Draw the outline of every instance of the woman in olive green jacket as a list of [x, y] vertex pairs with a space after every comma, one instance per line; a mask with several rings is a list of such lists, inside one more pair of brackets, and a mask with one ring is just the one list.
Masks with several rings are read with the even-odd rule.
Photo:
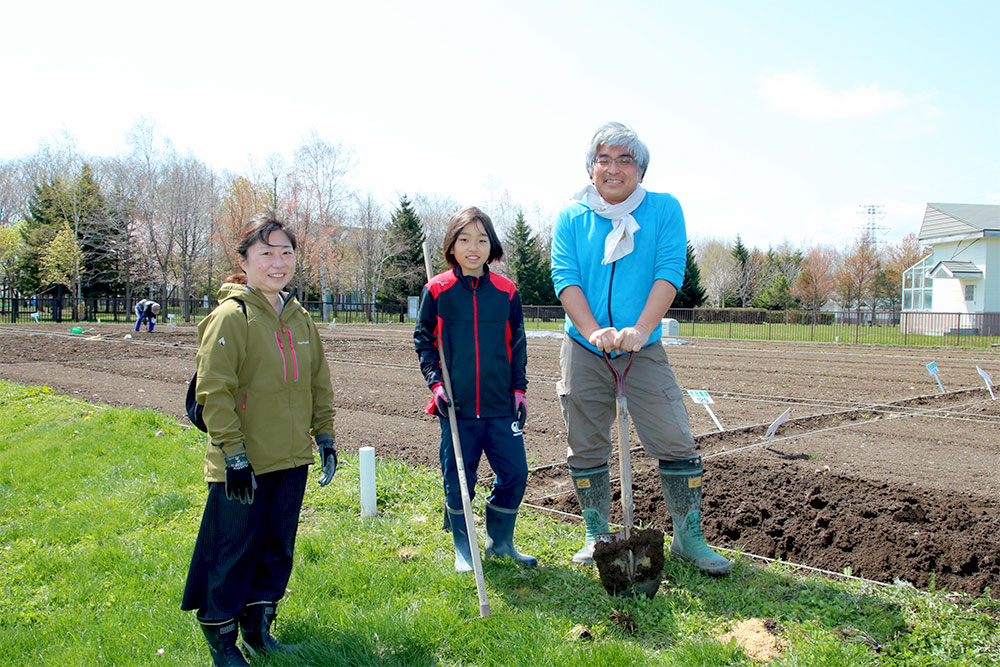
[[219, 291], [220, 304], [199, 326], [197, 399], [204, 407], [203, 417], [209, 436], [203, 470], [209, 493], [184, 592], [182, 609], [196, 611], [216, 666], [248, 664], [235, 642], [240, 631], [244, 650], [253, 655], [290, 651], [271, 636], [270, 627], [291, 572], [295, 537], [309, 466], [313, 461], [313, 438], [319, 448], [323, 474], [318, 483], [328, 484], [336, 468], [333, 428], [333, 393], [329, 370], [315, 323], [294, 297], [282, 291], [294, 275], [296, 235], [271, 214], [256, 217], [242, 233], [237, 249], [242, 274], [233, 274]]

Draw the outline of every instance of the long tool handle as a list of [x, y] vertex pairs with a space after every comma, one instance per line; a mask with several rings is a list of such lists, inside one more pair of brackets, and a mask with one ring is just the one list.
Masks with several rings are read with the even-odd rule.
[[[631, 458], [629, 438], [628, 413], [625, 380], [634, 359], [634, 353], [630, 351], [626, 367], [619, 373], [611, 362], [610, 354], [604, 353], [604, 359], [615, 380], [615, 389], [619, 423], [619, 462], [621, 482], [621, 498], [623, 513], [624, 533], [625, 541], [630, 539], [634, 526], [632, 476]], [[630, 549], [628, 553], [628, 574], [630, 582], [635, 580], [635, 571], [634, 552]]]
[[619, 460], [620, 458], [622, 502], [625, 538], [630, 539], [634, 524], [634, 515], [632, 473], [629, 439], [629, 427], [627, 405], [627, 398], [620, 395], [617, 399], [617, 404], [619, 423], [620, 441]]
[[[448, 415], [453, 447], [461, 493], [463, 509], [478, 594], [481, 618], [489, 617], [491, 613], [488, 601], [473, 514], [473, 510], [465, 473], [465, 469], [454, 403], [454, 396], [445, 358], [442, 338], [440, 333], [437, 338], [437, 344], [445, 390], [449, 399]], [[432, 270], [426, 240], [421, 244], [428, 283], [433, 277]]]

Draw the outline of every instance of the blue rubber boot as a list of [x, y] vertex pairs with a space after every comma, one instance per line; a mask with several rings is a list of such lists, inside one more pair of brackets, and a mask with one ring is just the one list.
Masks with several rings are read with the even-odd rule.
[[587, 565], [593, 565], [593, 554], [598, 533], [609, 533], [610, 493], [610, 481], [608, 464], [594, 468], [582, 469], [569, 468], [577, 498], [581, 508], [585, 526], [585, 541], [583, 547], [572, 557], [572, 562]]
[[699, 569], [708, 574], [717, 576], [729, 573], [732, 566], [729, 560], [712, 550], [705, 542], [701, 528], [702, 481], [703, 469], [700, 456], [691, 459], [676, 461], [660, 461], [659, 468], [663, 492], [667, 507], [672, 519], [673, 537], [670, 548], [671, 555], [694, 563]]
[[454, 567], [456, 572], [468, 572], [473, 570], [472, 559], [468, 535], [466, 528], [464, 513], [462, 510], [457, 510], [447, 507], [452, 531], [455, 548], [455, 556]]
[[509, 557], [522, 565], [532, 567], [537, 566], [537, 559], [531, 556], [521, 554], [516, 551], [513, 542], [513, 534], [518, 510], [501, 508], [486, 502], [486, 525], [487, 537], [485, 551], [486, 557]]
[[140, 320], [137, 320], [135, 327], [135, 332], [139, 332], [140, 331], [140, 327], [142, 323], [142, 322], [141, 318]]

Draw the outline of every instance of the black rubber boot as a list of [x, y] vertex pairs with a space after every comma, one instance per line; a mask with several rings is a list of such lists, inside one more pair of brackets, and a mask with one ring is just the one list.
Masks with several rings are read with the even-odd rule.
[[597, 534], [609, 532], [610, 494], [610, 481], [608, 464], [596, 468], [582, 469], [569, 468], [577, 498], [581, 508], [585, 526], [585, 541], [583, 547], [572, 557], [572, 562], [587, 565], [592, 565]]
[[276, 615], [277, 602], [261, 601], [247, 604], [240, 615], [239, 622], [244, 650], [252, 657], [276, 654], [289, 654], [297, 650], [298, 645], [288, 645], [278, 642], [269, 632]]
[[209, 646], [214, 667], [239, 667], [250, 666], [237, 646], [238, 628], [236, 618], [223, 621], [205, 621], [198, 619]]

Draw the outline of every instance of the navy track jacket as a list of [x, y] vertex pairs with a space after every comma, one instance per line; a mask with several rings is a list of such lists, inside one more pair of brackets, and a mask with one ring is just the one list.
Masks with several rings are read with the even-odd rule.
[[457, 418], [485, 418], [513, 416], [516, 412], [513, 396], [513, 390], [526, 391], [526, 347], [521, 299], [513, 282], [484, 268], [484, 276], [477, 278], [463, 275], [460, 266], [431, 278], [423, 290], [414, 340], [422, 372], [430, 388], [443, 381], [436, 340], [441, 336], [454, 396], [448, 397], [454, 402]]

